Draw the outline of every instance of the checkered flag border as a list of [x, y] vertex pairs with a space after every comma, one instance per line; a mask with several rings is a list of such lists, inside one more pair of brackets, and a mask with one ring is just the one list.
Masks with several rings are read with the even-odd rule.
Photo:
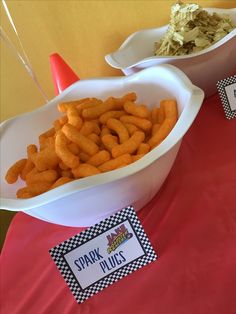
[[218, 81], [216, 85], [219, 93], [220, 97], [224, 110], [225, 114], [227, 119], [231, 119], [236, 117], [236, 110], [232, 110], [229, 103], [229, 100], [226, 93], [225, 87], [236, 83], [236, 75], [235, 75], [219, 81]]
[[[81, 303], [93, 295], [97, 293], [113, 283], [126, 276], [136, 270], [157, 259], [157, 255], [153, 249], [149, 240], [137, 216], [133, 206], [128, 206], [115, 214], [87, 229], [49, 250], [49, 252], [60, 272], [78, 303]], [[134, 261], [124, 266], [103, 278], [92, 285], [82, 290], [76, 278], [73, 274], [65, 260], [64, 255], [99, 235], [118, 224], [119, 224], [128, 219], [133, 228], [136, 232], [136, 234], [143, 247], [145, 254]]]

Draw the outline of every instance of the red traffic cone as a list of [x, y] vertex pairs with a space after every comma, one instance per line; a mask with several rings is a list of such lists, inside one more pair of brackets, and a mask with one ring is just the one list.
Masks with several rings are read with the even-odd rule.
[[79, 78], [75, 73], [66, 63], [59, 54], [55, 53], [51, 55], [50, 56], [50, 63], [53, 80], [54, 84], [55, 92], [56, 95], [60, 94], [62, 91], [72, 84], [79, 80]]

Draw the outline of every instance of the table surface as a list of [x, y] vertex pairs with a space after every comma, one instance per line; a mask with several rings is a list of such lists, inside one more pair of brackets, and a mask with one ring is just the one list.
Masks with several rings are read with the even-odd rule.
[[[235, 143], [236, 125], [235, 119], [230, 121], [226, 119], [217, 94], [204, 101], [199, 114], [183, 140], [178, 156], [168, 177], [156, 197], [138, 213], [143, 226], [159, 256], [157, 261], [137, 271], [104, 290], [81, 305], [77, 304], [47, 251], [62, 241], [80, 232], [83, 229], [64, 227], [43, 222], [21, 213], [16, 214], [10, 226], [1, 256], [1, 301], [3, 313], [19, 314], [36, 313], [79, 313], [114, 314], [123, 312], [128, 313], [193, 314], [235, 314], [236, 256], [235, 246], [236, 238], [236, 208], [235, 201], [236, 179], [236, 147]], [[169, 10], [171, 1], [7, 1], [8, 5], [25, 48], [41, 84], [49, 97], [53, 97], [54, 90], [50, 71], [48, 55], [57, 51], [68, 62], [81, 78], [97, 76], [122, 75], [120, 71], [111, 68], [104, 62], [104, 55], [116, 49], [129, 34], [139, 29], [159, 26], [168, 22]], [[1, 120], [35, 108], [43, 104], [43, 100], [21, 64], [5, 46], [1, 44]], [[204, 7], [235, 7], [235, 1], [197, 1]], [[1, 22], [5, 30], [13, 37], [2, 9]]]

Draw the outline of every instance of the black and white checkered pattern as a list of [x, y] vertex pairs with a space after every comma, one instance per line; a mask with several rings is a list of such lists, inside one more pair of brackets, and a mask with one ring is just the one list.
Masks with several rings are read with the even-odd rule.
[[236, 75], [235, 75], [228, 78], [218, 81], [216, 85], [221, 99], [226, 116], [227, 119], [231, 119], [236, 117], [236, 110], [232, 110], [232, 109], [230, 106], [229, 100], [227, 96], [227, 94], [225, 88], [226, 87], [228, 86], [236, 83]]
[[[150, 243], [132, 206], [129, 206], [108, 218], [67, 240], [53, 248], [49, 252], [70, 289], [79, 304], [87, 299], [101, 290], [122, 278], [126, 276], [132, 272], [157, 259], [157, 256]], [[64, 255], [109, 229], [127, 219], [128, 219], [141, 243], [145, 252], [145, 254], [139, 258], [103, 278], [87, 288], [82, 290], [76, 278], [63, 257]]]

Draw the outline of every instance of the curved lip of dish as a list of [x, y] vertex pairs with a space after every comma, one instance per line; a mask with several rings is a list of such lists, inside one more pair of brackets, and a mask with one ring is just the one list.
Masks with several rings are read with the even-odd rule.
[[[120, 53], [127, 48], [131, 48], [134, 40], [137, 41], [140, 35], [153, 33], [160, 34], [162, 31], [162, 36], [164, 35], [169, 25], [165, 25], [158, 28], [144, 29], [136, 32], [130, 35], [117, 50], [111, 53], [106, 55], [105, 58], [106, 62], [111, 66], [118, 69], [127, 69], [138, 66], [144, 63], [157, 60], [165, 60], [166, 62], [176, 60], [180, 60], [187, 59], [200, 56], [208, 53], [223, 45], [224, 44], [236, 35], [236, 27], [228, 34], [220, 40], [214, 44], [209, 47], [197, 52], [188, 55], [172, 56], [148, 56], [137, 61], [133, 62], [127, 62], [124, 58], [123, 62], [118, 61], [116, 57]], [[228, 14], [232, 18], [234, 23], [236, 24], [236, 8], [229, 9], [211, 8], [204, 8], [210, 13], [215, 12], [221, 14]], [[137, 57], [137, 51], [133, 51], [133, 55]], [[140, 40], [140, 45], [142, 44], [142, 40]], [[154, 41], [153, 44], [154, 47]]]
[[[82, 80], [73, 84], [45, 105], [35, 110], [16, 117], [3, 122], [0, 127], [3, 131], [9, 121], [12, 123], [14, 119], [19, 119], [23, 116], [27, 116], [30, 117], [40, 111], [47, 111], [47, 108], [53, 106], [58, 98], [58, 101], [78, 85], [84, 82], [90, 81], [113, 80], [120, 80], [124, 84], [137, 78], [142, 79], [142, 76], [155, 74], [156, 76], [160, 68], [172, 74], [171, 75], [178, 80], [184, 90], [190, 93], [189, 105], [184, 108], [174, 128], [173, 129], [163, 142], [139, 160], [123, 168], [81, 179], [73, 181], [37, 196], [27, 199], [0, 198], [1, 208], [17, 211], [23, 211], [36, 208], [70, 195], [87, 189], [96, 187], [123, 179], [124, 178], [135, 174], [150, 165], [167, 152], [176, 144], [180, 141], [191, 125], [197, 114], [204, 98], [204, 92], [199, 88], [193, 84], [183, 72], [174, 66], [166, 64], [151, 67], [129, 76], [98, 78]], [[183, 127], [182, 122], [186, 115], [190, 117]]]

